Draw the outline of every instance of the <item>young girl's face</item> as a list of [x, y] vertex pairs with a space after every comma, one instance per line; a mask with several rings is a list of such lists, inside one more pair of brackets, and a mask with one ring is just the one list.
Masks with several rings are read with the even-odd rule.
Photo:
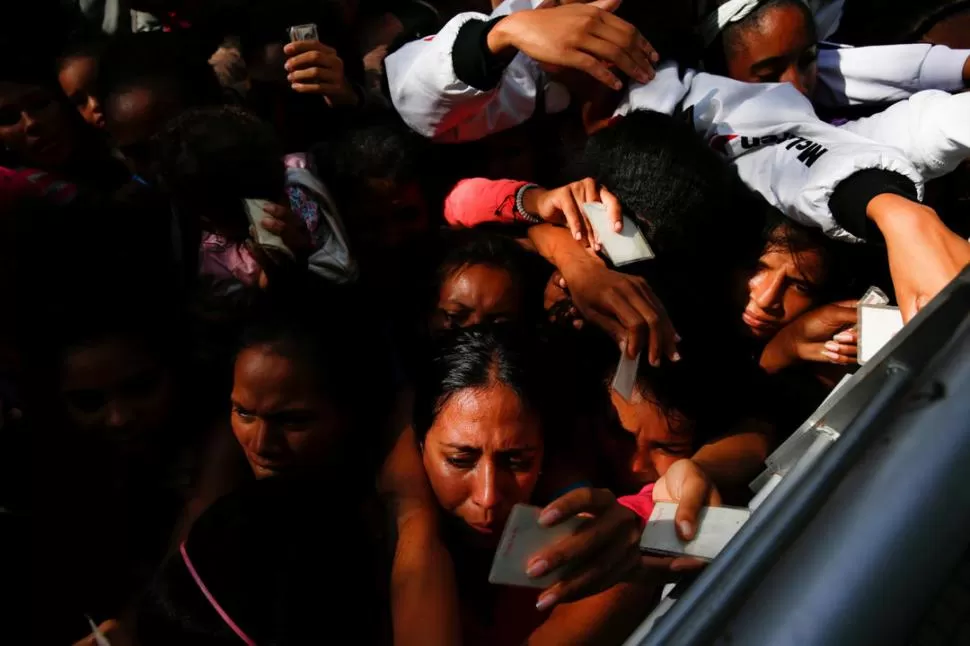
[[727, 37], [725, 54], [729, 76], [737, 80], [754, 83], [788, 82], [809, 99], [813, 95], [817, 79], [817, 45], [812, 24], [808, 24], [806, 13], [797, 7], [788, 4], [767, 9], [756, 23]]
[[466, 327], [477, 324], [502, 322], [516, 319], [520, 314], [522, 296], [520, 287], [506, 270], [482, 264], [477, 264], [458, 268], [447, 276], [441, 286], [435, 311], [432, 317], [431, 327], [434, 331]]
[[97, 59], [92, 56], [76, 56], [68, 59], [64, 62], [58, 75], [59, 82], [64, 93], [89, 125], [100, 129], [104, 128], [105, 119], [102, 107], [99, 100], [94, 96], [94, 87], [97, 76]]
[[254, 346], [242, 350], [236, 358], [233, 384], [231, 425], [255, 476], [261, 478], [284, 473], [305, 473], [325, 465], [344, 428], [342, 417], [330, 400], [319, 391], [318, 383], [303, 364], [277, 353], [267, 346]]

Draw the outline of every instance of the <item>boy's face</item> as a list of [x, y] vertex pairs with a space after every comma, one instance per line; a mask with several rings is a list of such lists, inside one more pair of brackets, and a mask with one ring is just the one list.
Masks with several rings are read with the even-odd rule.
[[735, 46], [726, 51], [729, 76], [734, 79], [753, 83], [776, 82], [788, 82], [804, 95], [811, 98], [817, 81], [817, 44], [811, 24], [807, 24], [805, 13], [799, 8], [792, 6], [781, 6], [768, 9], [757, 23], [737, 34]]

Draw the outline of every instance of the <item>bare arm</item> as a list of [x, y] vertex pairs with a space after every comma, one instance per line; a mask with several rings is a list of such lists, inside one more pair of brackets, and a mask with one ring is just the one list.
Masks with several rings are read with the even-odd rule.
[[[461, 638], [457, 587], [451, 557], [439, 535], [437, 506], [425, 474], [412, 431], [409, 424], [400, 435], [385, 464], [380, 478], [379, 489], [389, 500], [397, 535], [391, 575], [391, 601], [394, 644], [398, 646], [439, 646], [460, 644]], [[395, 418], [401, 425], [409, 417], [408, 405], [401, 405]]]

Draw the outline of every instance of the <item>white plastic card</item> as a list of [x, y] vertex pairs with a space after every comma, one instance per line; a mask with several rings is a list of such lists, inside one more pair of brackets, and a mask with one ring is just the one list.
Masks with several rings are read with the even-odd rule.
[[616, 267], [640, 261], [654, 258], [655, 254], [643, 234], [632, 219], [622, 215], [623, 225], [622, 231], [618, 233], [614, 231], [608, 218], [605, 205], [601, 203], [585, 203], [582, 207], [602, 246], [605, 254]]
[[577, 517], [569, 518], [552, 527], [543, 527], [538, 524], [538, 519], [541, 508], [529, 505], [517, 504], [513, 508], [504, 528], [502, 536], [494, 557], [488, 580], [493, 584], [538, 588], [545, 588], [559, 581], [562, 576], [562, 572], [555, 570], [541, 577], [531, 579], [526, 572], [529, 559], [541, 549], [575, 533], [585, 520]]
[[619, 361], [612, 383], [612, 388], [628, 402], [632, 402], [632, 395], [636, 384], [638, 368], [641, 353], [638, 353], [635, 358], [630, 358], [625, 351], [621, 351], [621, 355]]
[[750, 516], [751, 512], [747, 508], [727, 507], [703, 507], [699, 513], [697, 530], [694, 538], [686, 542], [680, 539], [676, 532], [675, 521], [677, 503], [667, 502], [657, 502], [641, 536], [640, 551], [669, 556], [688, 556], [709, 561], [714, 559], [723, 548], [740, 529]]
[[899, 308], [885, 305], [859, 305], [858, 342], [858, 364], [863, 364], [872, 359], [879, 351], [885, 345], [903, 328], [904, 324]]
[[260, 199], [243, 199], [244, 205], [251, 227], [251, 230], [257, 243], [261, 246], [280, 251], [290, 257], [294, 257], [292, 251], [286, 246], [281, 237], [265, 229], [262, 223], [263, 218], [268, 217], [266, 206], [271, 205], [271, 201]]

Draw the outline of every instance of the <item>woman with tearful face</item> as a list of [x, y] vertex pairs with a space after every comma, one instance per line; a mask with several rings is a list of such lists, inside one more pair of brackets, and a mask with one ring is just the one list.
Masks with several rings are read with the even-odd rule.
[[745, 302], [740, 322], [743, 333], [755, 341], [761, 355], [761, 365], [770, 375], [795, 364], [805, 362], [844, 366], [855, 364], [858, 338], [854, 327], [857, 320], [856, 300], [835, 300], [836, 292], [848, 293], [849, 285], [840, 284], [842, 252], [837, 244], [818, 232], [777, 217], [771, 217], [764, 233], [765, 246], [756, 266], [737, 280], [740, 302]]
[[[557, 477], [557, 439], [568, 432], [552, 399], [556, 393], [554, 362], [542, 343], [504, 328], [477, 327], [458, 331], [442, 341], [416, 391], [413, 414], [415, 435], [430, 484], [444, 518], [444, 539], [455, 561], [463, 639], [466, 644], [523, 643], [621, 643], [647, 610], [654, 588], [649, 582], [618, 583], [640, 559], [635, 550], [626, 556], [626, 542], [620, 538], [629, 514], [628, 533], [635, 538], [640, 532], [639, 523], [604, 490], [580, 490], [567, 494], [599, 499], [588, 529], [576, 535], [611, 534], [599, 552], [585, 551], [586, 563], [572, 562], [573, 572], [586, 572], [576, 578], [599, 576], [599, 594], [546, 611], [558, 601], [568, 601], [563, 584], [557, 584], [542, 593], [537, 604], [535, 590], [496, 586], [488, 583], [489, 568], [507, 520], [515, 504], [540, 504], [550, 501], [550, 481]], [[524, 569], [531, 576], [538, 576], [560, 565], [535, 556]]]

